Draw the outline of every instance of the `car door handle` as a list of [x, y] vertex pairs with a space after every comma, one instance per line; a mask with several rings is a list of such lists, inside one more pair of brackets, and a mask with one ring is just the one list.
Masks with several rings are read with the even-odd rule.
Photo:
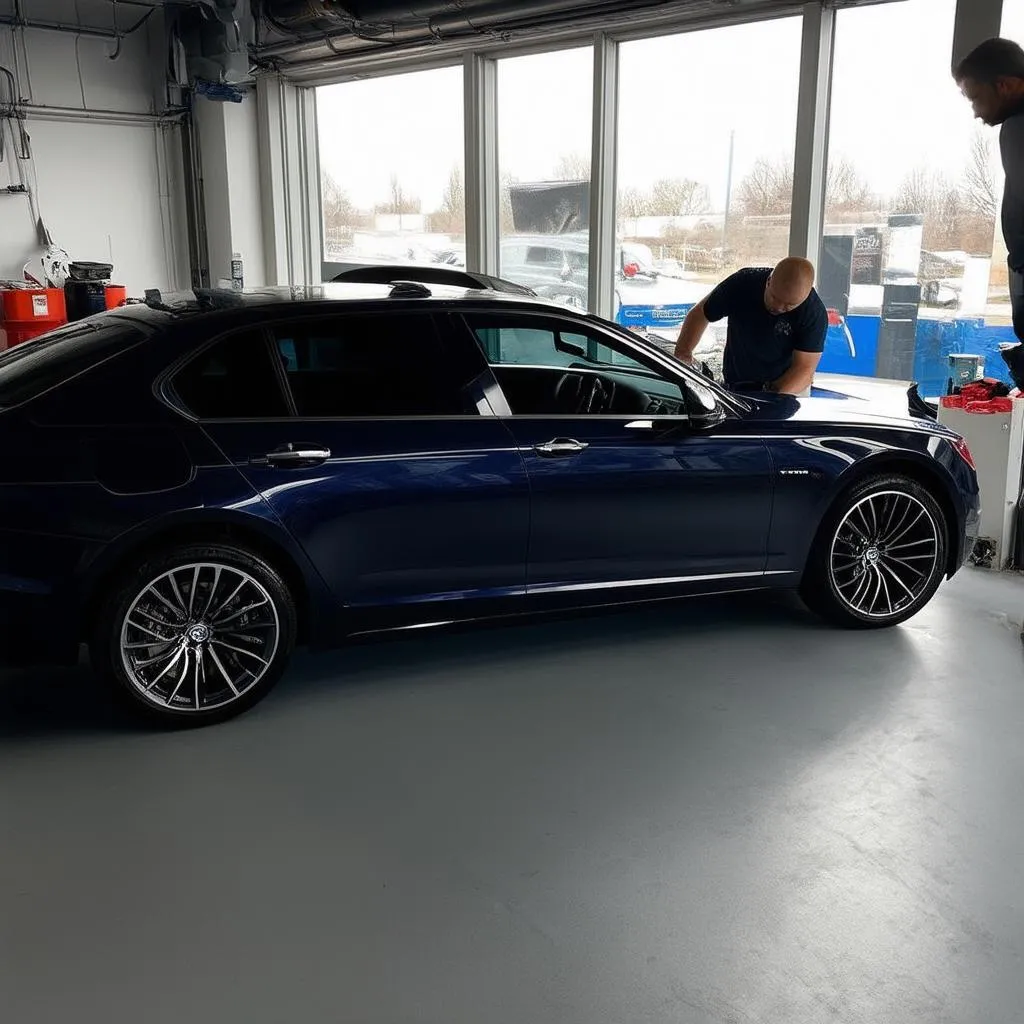
[[299, 445], [289, 444], [264, 455], [264, 461], [273, 466], [293, 466], [307, 465], [325, 462], [332, 456], [329, 448], [310, 445]]
[[557, 438], [545, 443], [539, 444], [534, 447], [533, 451], [540, 456], [550, 458], [565, 457], [580, 453], [587, 448], [589, 444], [573, 439]]

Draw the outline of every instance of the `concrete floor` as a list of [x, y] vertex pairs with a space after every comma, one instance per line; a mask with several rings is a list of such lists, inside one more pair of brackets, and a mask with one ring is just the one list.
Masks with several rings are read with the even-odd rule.
[[306, 657], [264, 705], [230, 725], [176, 734], [142, 733], [121, 721], [77, 673], [0, 676], [0, 1013], [13, 1024], [181, 1024], [533, 1024], [819, 1022], [1006, 1024], [1024, 1019], [1024, 741], [1024, 653], [1018, 635], [1024, 600], [1021, 580], [964, 573], [914, 623], [887, 633], [856, 635], [822, 628], [786, 598], [755, 596], [453, 636], [423, 635], [328, 656]]

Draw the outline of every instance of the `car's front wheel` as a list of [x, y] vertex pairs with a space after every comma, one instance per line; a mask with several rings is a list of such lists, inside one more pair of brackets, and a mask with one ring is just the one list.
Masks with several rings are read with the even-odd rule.
[[932, 598], [945, 575], [947, 532], [943, 514], [933, 496], [916, 481], [898, 474], [871, 478], [852, 488], [829, 513], [818, 532], [804, 576], [801, 593], [810, 608], [836, 624], [854, 628], [878, 628], [896, 625], [915, 615]]
[[296, 613], [294, 600], [281, 576], [262, 558], [242, 548], [219, 545], [184, 545], [152, 559], [121, 578], [110, 591], [92, 643], [93, 662], [136, 711], [167, 724], [196, 725], [222, 721], [248, 709], [265, 696], [282, 675], [295, 643]]

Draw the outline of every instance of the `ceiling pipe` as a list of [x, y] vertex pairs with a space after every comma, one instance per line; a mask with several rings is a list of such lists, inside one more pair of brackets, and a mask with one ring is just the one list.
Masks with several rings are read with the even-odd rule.
[[8, 16], [0, 16], [0, 26], [7, 26], [29, 30], [79, 35], [83, 37], [96, 38], [112, 41], [116, 40], [119, 36], [112, 31], [87, 27], [83, 27], [57, 22], [23, 20]]
[[173, 110], [161, 114], [103, 109], [55, 106], [20, 103], [16, 107], [17, 114], [29, 120], [44, 120], [69, 122], [86, 121], [122, 125], [153, 125], [180, 121], [187, 113], [182, 110]]
[[113, 41], [118, 41], [131, 35], [143, 26], [155, 12], [156, 7], [146, 5], [148, 9], [133, 25], [122, 30], [110, 30], [51, 21], [39, 21], [9, 16], [0, 16], [0, 25], [30, 30], [45, 31]]
[[81, 0], [82, 3], [101, 3], [108, 7], [118, 6], [142, 8], [152, 10], [162, 5], [163, 0]]
[[590, 0], [526, 0], [516, 3], [505, 0], [462, 0], [458, 3], [450, 0], [359, 0], [335, 0], [335, 6], [340, 7], [355, 18], [367, 22], [428, 20], [462, 16], [465, 20], [474, 16], [474, 11], [504, 8], [528, 15], [546, 9], [561, 10], [613, 4], [623, 6], [618, 0]]
[[[381, 11], [376, 4], [345, 3], [344, 8], [353, 15], [364, 7], [372, 8], [375, 18], [383, 20], [384, 10], [404, 13], [406, 18], [388, 23], [353, 21], [347, 27], [325, 33], [308, 34], [298, 31], [295, 40], [260, 47], [260, 57], [286, 56], [295, 52], [296, 47], [326, 45], [335, 55], [350, 55], [379, 48], [441, 40], [452, 37], [513, 30], [527, 26], [534, 27], [546, 23], [598, 16], [604, 13], [629, 13], [666, 6], [674, 0], [634, 0], [630, 4], [619, 0], [594, 0], [582, 3], [577, 0], [464, 0], [454, 9], [452, 3], [429, 0], [422, 4], [386, 2]], [[273, 3], [265, 5], [266, 14], [277, 23]]]

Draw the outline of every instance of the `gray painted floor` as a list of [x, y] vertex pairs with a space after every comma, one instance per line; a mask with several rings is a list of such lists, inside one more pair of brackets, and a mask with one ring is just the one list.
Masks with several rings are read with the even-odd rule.
[[786, 598], [750, 597], [453, 636], [424, 636], [305, 659], [262, 707], [226, 727], [170, 735], [139, 732], [121, 722], [77, 674], [0, 676], [0, 1015], [7, 1022], [375, 1024], [543, 1024], [547, 1022], [826, 1022], [1002, 1024], [1024, 1020], [1024, 652], [1017, 634], [1024, 603], [1022, 581], [967, 572], [912, 624], [888, 633], [860, 635], [825, 630]]

